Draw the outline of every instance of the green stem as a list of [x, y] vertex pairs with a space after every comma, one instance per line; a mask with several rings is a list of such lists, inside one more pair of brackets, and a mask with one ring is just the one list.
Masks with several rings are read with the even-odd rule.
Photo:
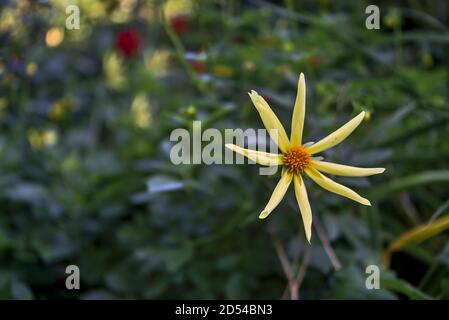
[[161, 9], [161, 20], [165, 30], [176, 51], [176, 54], [184, 69], [187, 74], [196, 88], [200, 92], [204, 92], [205, 88], [204, 83], [199, 80], [195, 72], [190, 64], [186, 59], [185, 50], [183, 45], [179, 37], [168, 22], [165, 16], [165, 13]]

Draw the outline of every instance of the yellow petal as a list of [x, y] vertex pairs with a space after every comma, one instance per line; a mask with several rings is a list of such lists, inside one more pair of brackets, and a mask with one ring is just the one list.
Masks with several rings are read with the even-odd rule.
[[302, 142], [302, 136], [304, 123], [305, 113], [306, 91], [306, 87], [304, 75], [305, 74], [301, 73], [298, 82], [297, 96], [296, 99], [292, 118], [291, 133], [291, 146], [300, 146]]
[[332, 147], [336, 145], [342, 141], [347, 137], [354, 131], [364, 118], [365, 113], [363, 110], [362, 112], [344, 125], [315, 144], [314, 144], [308, 148], [311, 154], [314, 154], [323, 151]]
[[282, 155], [269, 153], [258, 151], [242, 148], [236, 145], [232, 144], [226, 144], [225, 146], [235, 152], [240, 154], [257, 163], [261, 165], [270, 166], [282, 165]]
[[340, 195], [351, 199], [362, 204], [369, 206], [371, 205], [368, 199], [362, 197], [352, 190], [347, 187], [336, 182], [332, 180], [325, 176], [315, 169], [311, 167], [305, 170], [308, 176], [318, 184], [318, 185], [327, 190]]
[[260, 213], [259, 217], [260, 219], [264, 219], [273, 211], [283, 198], [292, 180], [293, 176], [294, 175], [287, 170], [284, 170], [280, 179], [272, 194], [270, 199], [264, 210]]
[[382, 173], [385, 171], [385, 168], [363, 168], [343, 165], [324, 161], [312, 160], [311, 163], [312, 166], [319, 171], [331, 174], [343, 176], [350, 176], [354, 177], [369, 176]]
[[294, 177], [294, 186], [296, 198], [300, 209], [304, 226], [306, 237], [310, 244], [311, 237], [312, 215], [311, 207], [309, 202], [306, 188], [301, 176], [296, 174]]
[[[253, 89], [249, 95], [254, 105], [259, 113], [265, 127], [268, 131], [273, 140], [277, 143], [281, 151], [284, 152], [289, 149], [290, 143], [284, 128], [279, 120], [268, 104], [263, 97], [262, 97], [256, 92]], [[277, 137], [272, 136], [275, 133], [277, 133]]]

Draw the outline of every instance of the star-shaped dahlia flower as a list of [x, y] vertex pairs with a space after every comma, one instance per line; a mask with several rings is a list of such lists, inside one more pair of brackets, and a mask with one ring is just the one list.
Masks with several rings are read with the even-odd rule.
[[370, 201], [349, 188], [326, 177], [322, 172], [335, 175], [357, 177], [374, 175], [384, 172], [386, 168], [363, 168], [349, 166], [323, 161], [313, 156], [338, 144], [348, 137], [363, 120], [365, 112], [362, 112], [344, 125], [318, 142], [302, 144], [302, 138], [305, 113], [306, 88], [304, 76], [301, 72], [298, 83], [298, 89], [292, 118], [291, 135], [289, 139], [284, 128], [266, 101], [254, 89], [249, 95], [270, 135], [277, 133], [277, 139], [273, 138], [277, 143], [282, 154], [275, 154], [246, 149], [240, 147], [233, 144], [226, 144], [226, 147], [262, 165], [269, 166], [283, 166], [282, 175], [267, 204], [258, 217], [263, 220], [273, 211], [283, 198], [289, 186], [293, 182], [297, 201], [302, 216], [306, 237], [310, 244], [311, 235], [312, 213], [305, 186], [302, 176], [305, 174], [321, 187], [327, 190], [348, 198], [365, 205], [370, 206]]

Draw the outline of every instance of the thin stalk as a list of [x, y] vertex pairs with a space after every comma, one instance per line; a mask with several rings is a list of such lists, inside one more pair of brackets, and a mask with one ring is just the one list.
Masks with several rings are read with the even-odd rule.
[[204, 83], [199, 80], [197, 75], [190, 64], [186, 59], [185, 50], [180, 38], [167, 21], [165, 14], [163, 10], [161, 10], [161, 20], [164, 28], [167, 34], [175, 49], [176, 54], [186, 73], [189, 77], [197, 90], [204, 93], [205, 89]]

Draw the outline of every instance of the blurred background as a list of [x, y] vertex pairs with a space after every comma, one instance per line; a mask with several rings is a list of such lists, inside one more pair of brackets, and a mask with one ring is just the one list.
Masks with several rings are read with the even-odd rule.
[[[112, 299], [116, 298], [269, 299], [449, 299], [449, 211], [449, 109], [448, 94], [449, 4], [444, 1], [280, 1], [110, 0], [106, 1], [74, 0], [0, 0], [0, 299]], [[324, 154], [328, 161], [371, 167], [387, 167], [385, 174], [367, 178], [336, 178], [373, 202], [369, 208], [330, 193], [307, 181], [314, 218], [312, 245], [308, 245], [292, 190], [280, 205], [264, 222], [257, 219], [277, 182], [278, 176], [260, 176], [257, 165], [171, 165], [169, 133], [175, 128], [191, 129], [193, 120], [202, 120], [202, 128], [264, 128], [246, 92], [254, 89], [264, 96], [288, 129], [300, 71], [306, 74], [307, 90], [306, 141], [317, 141], [363, 110], [368, 111], [364, 122], [345, 142]], [[81, 289], [66, 290], [66, 265], [77, 265], [81, 273]], [[365, 25], [367, 5], [376, 4], [380, 12], [380, 29], [368, 30]], [[365, 285], [368, 265], [379, 266], [381, 290], [368, 290]], [[80, 10], [79, 29], [68, 30], [66, 22], [74, 17], [66, 8], [74, 3]]]

